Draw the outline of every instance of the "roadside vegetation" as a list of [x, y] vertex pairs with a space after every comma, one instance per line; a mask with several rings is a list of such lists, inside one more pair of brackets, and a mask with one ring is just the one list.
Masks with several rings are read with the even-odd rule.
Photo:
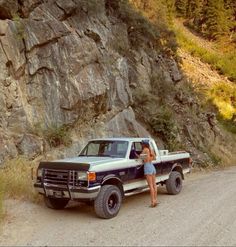
[[46, 127], [41, 123], [36, 123], [31, 130], [31, 133], [40, 137], [47, 141], [49, 143], [50, 147], [54, 148], [59, 146], [61, 145], [68, 146], [72, 143], [71, 142], [70, 130], [68, 126], [58, 126], [53, 124], [50, 126]]
[[222, 83], [218, 83], [210, 88], [208, 92], [208, 97], [212, 102], [218, 109], [221, 117], [226, 120], [233, 120], [236, 116], [236, 86], [235, 84], [231, 84], [224, 82], [220, 82]]
[[212, 51], [203, 47], [198, 45], [188, 37], [184, 33], [180, 28], [175, 30], [178, 44], [183, 49], [190, 53], [192, 56], [199, 57], [202, 61], [211, 65], [213, 69], [218, 70], [222, 74], [228, 77], [233, 82], [228, 82], [224, 81], [216, 83], [212, 86], [208, 87], [203, 90], [207, 101], [216, 108], [217, 115], [217, 119], [226, 130], [234, 134], [236, 133], [236, 121], [235, 123], [236, 115], [236, 58], [236, 51], [231, 54], [225, 54], [220, 52]]
[[0, 198], [0, 205], [1, 205], [0, 209], [4, 209], [2, 208], [3, 194], [5, 198], [21, 199], [28, 200], [34, 202], [38, 201], [38, 196], [33, 187], [32, 178], [31, 180], [32, 174], [32, 172], [35, 172], [36, 168], [35, 164], [34, 163], [29, 161], [22, 157], [17, 157], [19, 158], [16, 158], [6, 162], [0, 170], [0, 183], [1, 187]]
[[[166, 148], [172, 151], [183, 148], [183, 144], [178, 140], [178, 126], [174, 120], [175, 118], [172, 111], [170, 107], [169, 107], [159, 100], [158, 96], [151, 93], [142, 89], [135, 89], [133, 93], [134, 99], [134, 103], [133, 107], [136, 113], [140, 116], [142, 116], [142, 120], [146, 125], [151, 127], [152, 132], [160, 137], [166, 143]], [[160, 107], [156, 106], [160, 105]]]
[[213, 69], [217, 70], [221, 74], [226, 76], [231, 80], [236, 82], [236, 51], [234, 50], [233, 50], [228, 53], [218, 53], [211, 51], [206, 48], [200, 46], [195, 42], [190, 39], [183, 33], [181, 29], [177, 28], [175, 30], [177, 41], [180, 47], [184, 49], [194, 56], [199, 57], [202, 61], [211, 65]]
[[2, 176], [0, 176], [0, 223], [3, 219], [4, 215], [4, 207], [3, 203], [4, 197], [4, 188]]

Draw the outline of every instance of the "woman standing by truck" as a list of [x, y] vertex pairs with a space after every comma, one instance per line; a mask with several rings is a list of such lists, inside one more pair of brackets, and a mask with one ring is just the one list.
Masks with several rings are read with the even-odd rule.
[[144, 174], [146, 177], [147, 182], [150, 189], [151, 203], [150, 207], [155, 207], [158, 205], [157, 198], [157, 194], [156, 175], [156, 170], [153, 164], [152, 165], [152, 161], [156, 159], [154, 151], [150, 148], [149, 140], [144, 140], [141, 142], [142, 146], [142, 152], [140, 155], [144, 154], [145, 156], [144, 161], [143, 159], [144, 165]]

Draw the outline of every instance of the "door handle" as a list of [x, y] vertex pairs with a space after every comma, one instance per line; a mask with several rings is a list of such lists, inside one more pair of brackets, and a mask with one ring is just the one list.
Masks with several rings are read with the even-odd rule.
[[135, 168], [139, 169], [144, 165], [142, 164], [138, 166]]

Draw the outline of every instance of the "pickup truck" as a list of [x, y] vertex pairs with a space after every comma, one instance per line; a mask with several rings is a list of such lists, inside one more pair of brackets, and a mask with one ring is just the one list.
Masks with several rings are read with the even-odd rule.
[[144, 174], [144, 170], [143, 161], [134, 154], [140, 154], [142, 150], [141, 142], [145, 139], [149, 140], [150, 146], [156, 154], [156, 158], [153, 162], [156, 169], [156, 184], [165, 185], [168, 193], [174, 195], [179, 193], [182, 188], [182, 181], [186, 173], [190, 172], [191, 166], [191, 161], [190, 154], [184, 151], [172, 152], [168, 152], [168, 150], [159, 150], [155, 142], [152, 138], [105, 138], [90, 140], [77, 157], [52, 161], [44, 161], [40, 162], [37, 170], [37, 177], [34, 186], [37, 191], [44, 196], [45, 203], [47, 207], [55, 209], [61, 209], [65, 208], [69, 201], [72, 200], [93, 204], [97, 216], [106, 219], [114, 217], [119, 213], [123, 197], [147, 190], [149, 189]]

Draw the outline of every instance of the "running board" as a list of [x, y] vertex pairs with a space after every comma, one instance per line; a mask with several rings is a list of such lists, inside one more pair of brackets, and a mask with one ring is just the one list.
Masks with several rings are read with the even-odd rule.
[[[132, 192], [125, 192], [124, 195], [126, 196], [130, 196], [144, 192], [149, 190], [149, 187], [145, 187], [145, 188], [136, 189], [131, 191]], [[161, 184], [157, 184], [157, 187], [161, 186], [159, 185]]]
[[126, 191], [125, 196], [130, 196], [144, 192], [149, 190], [148, 186], [147, 188], [139, 189], [133, 190], [135, 191], [127, 192]]

